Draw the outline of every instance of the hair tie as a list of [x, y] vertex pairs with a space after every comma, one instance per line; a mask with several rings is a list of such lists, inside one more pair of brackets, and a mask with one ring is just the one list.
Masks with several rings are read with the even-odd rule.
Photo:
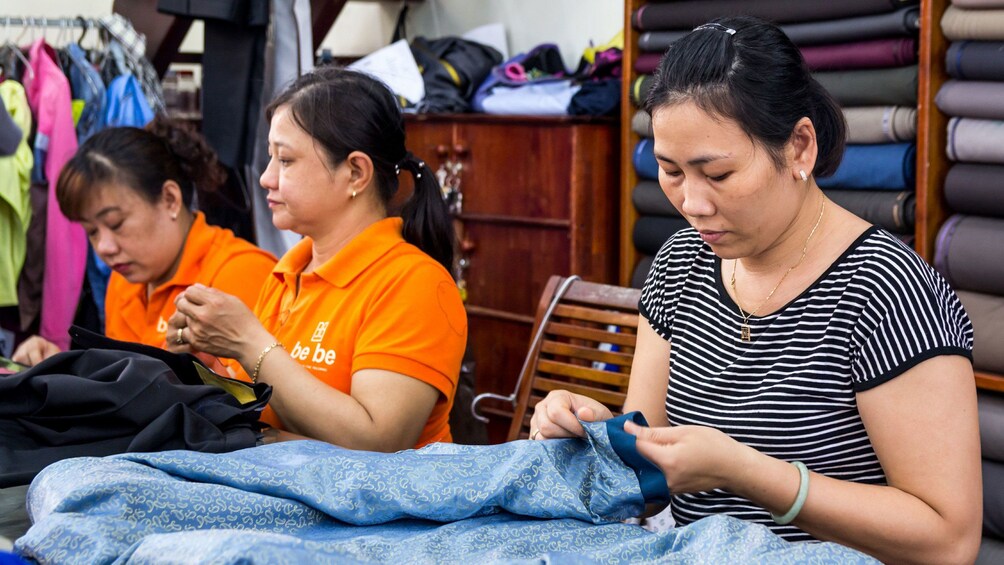
[[711, 23], [707, 23], [696, 27], [691, 31], [696, 31], [708, 29], [720, 31], [724, 32], [731, 36], [735, 34], [736, 30], [725, 26], [719, 23], [713, 22]]
[[427, 165], [422, 161], [409, 151], [407, 151], [404, 157], [395, 166], [395, 174], [399, 174], [402, 167], [409, 169], [412, 172], [416, 179], [421, 179], [422, 175], [422, 169]]

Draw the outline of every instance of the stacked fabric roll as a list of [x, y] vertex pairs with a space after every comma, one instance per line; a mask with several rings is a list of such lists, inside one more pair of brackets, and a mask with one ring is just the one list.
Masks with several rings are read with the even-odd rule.
[[945, 180], [944, 191], [946, 200], [955, 214], [941, 227], [936, 244], [935, 265], [952, 284], [962, 298], [976, 330], [975, 365], [978, 370], [1004, 374], [1004, 351], [998, 346], [1004, 335], [1004, 202], [1000, 188], [1004, 185], [1004, 0], [953, 0], [940, 23], [945, 36], [951, 42], [946, 57], [946, 68], [950, 78], [936, 94], [936, 106], [949, 117], [946, 152], [952, 164]]
[[[936, 95], [936, 106], [949, 117], [946, 152], [952, 164], [945, 180], [944, 191], [946, 200], [955, 214], [942, 226], [936, 242], [935, 265], [956, 289], [973, 323], [975, 336], [974, 363], [976, 370], [1004, 375], [1004, 350], [999, 346], [1004, 337], [1004, 158], [1004, 0], [952, 0], [941, 21], [942, 31], [950, 43], [945, 62], [949, 78]], [[984, 532], [1004, 540], [1004, 396], [981, 390], [979, 411], [983, 458], [984, 498]]]
[[[914, 196], [917, 87], [917, 49], [920, 11], [916, 0], [848, 0], [828, 3], [793, 0], [677, 0], [648, 2], [632, 14], [632, 26], [639, 31], [638, 41], [639, 55], [633, 68], [638, 77], [631, 84], [632, 101], [638, 106], [644, 101], [662, 54], [676, 40], [690, 32], [692, 28], [720, 16], [751, 15], [777, 22], [800, 49], [814, 75], [843, 107], [849, 127], [848, 149], [838, 170], [832, 177], [817, 180], [832, 200], [860, 216], [913, 242], [915, 200]], [[633, 199], [640, 216], [633, 233], [635, 246], [643, 256], [632, 282], [643, 281], [651, 256], [668, 236], [686, 224], [673, 208], [655, 207], [647, 196], [659, 172], [652, 151], [650, 116], [638, 109], [631, 127], [641, 138], [634, 151], [634, 166], [640, 180]]]

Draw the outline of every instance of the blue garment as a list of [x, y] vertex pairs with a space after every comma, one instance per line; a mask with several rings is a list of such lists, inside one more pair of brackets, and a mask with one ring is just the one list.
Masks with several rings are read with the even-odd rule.
[[636, 146], [633, 156], [633, 161], [637, 174], [641, 179], [658, 180], [658, 164], [654, 155], [654, 140], [651, 138], [642, 138]]
[[209, 454], [181, 451], [65, 460], [47, 467], [36, 479], [28, 492], [28, 507], [35, 524], [14, 546], [20, 555], [43, 562], [91, 563], [133, 559], [155, 561], [187, 559], [218, 563], [256, 562], [510, 562], [520, 560], [556, 562], [610, 562], [675, 561], [792, 563], [807, 562], [874, 563], [868, 556], [832, 543], [789, 544], [765, 528], [719, 515], [684, 528], [656, 534], [620, 521], [641, 511], [645, 501], [637, 477], [640, 471], [653, 496], [662, 496], [648, 478], [653, 466], [637, 472], [624, 464], [618, 451], [631, 450], [633, 438], [612, 439], [624, 418], [613, 422], [587, 424], [588, 440], [521, 441], [489, 446], [442, 444], [392, 454], [352, 451], [313, 441], [281, 443], [225, 454]]
[[831, 177], [817, 178], [817, 185], [823, 188], [844, 189], [873, 189], [902, 191], [907, 190], [914, 190], [915, 176], [916, 147], [914, 143], [888, 144], [851, 144], [846, 146], [843, 158], [837, 170]]
[[138, 80], [132, 74], [123, 74], [112, 80], [108, 87], [106, 92], [104, 112], [102, 118], [102, 127], [124, 126], [143, 127], [152, 120], [154, 116]]
[[101, 129], [101, 125], [105, 100], [105, 87], [100, 74], [87, 58], [85, 51], [77, 43], [72, 43], [65, 49], [70, 61], [68, 73], [73, 98], [84, 101], [84, 107], [76, 126], [79, 144]]

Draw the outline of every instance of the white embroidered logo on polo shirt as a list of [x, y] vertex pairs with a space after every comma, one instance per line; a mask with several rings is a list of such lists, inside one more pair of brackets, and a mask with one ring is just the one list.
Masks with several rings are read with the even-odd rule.
[[329, 324], [329, 322], [319, 322], [311, 338], [311, 342], [321, 342], [325, 334]]
[[162, 318], [164, 317], [159, 317], [157, 322], [156, 331], [161, 334], [166, 333], [168, 328], [168, 323]]

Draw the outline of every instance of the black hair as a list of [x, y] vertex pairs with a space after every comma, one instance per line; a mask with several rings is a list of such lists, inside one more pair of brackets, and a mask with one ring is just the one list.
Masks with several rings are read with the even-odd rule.
[[287, 106], [294, 123], [318, 143], [333, 167], [339, 165], [354, 151], [365, 153], [373, 161], [375, 182], [380, 201], [387, 209], [399, 186], [397, 175], [400, 169], [408, 169], [415, 176], [415, 190], [401, 211], [404, 239], [428, 254], [453, 274], [454, 230], [438, 181], [430, 168], [406, 149], [403, 119], [395, 96], [384, 84], [365, 74], [331, 66], [326, 66], [299, 77], [271, 102], [265, 110], [268, 121], [280, 107]]
[[170, 179], [179, 185], [185, 207], [191, 208], [196, 191], [207, 192], [215, 190], [225, 181], [226, 173], [220, 164], [216, 154], [203, 137], [186, 124], [159, 115], [144, 128], [126, 127], [107, 128], [89, 137], [63, 167], [57, 180], [56, 195], [61, 211], [70, 219], [80, 220], [87, 201], [97, 190], [112, 182], [129, 188], [151, 203], [155, 203], [161, 198], [163, 184]]
[[736, 121], [753, 142], [765, 149], [779, 170], [784, 167], [784, 147], [791, 139], [795, 125], [802, 117], [809, 117], [816, 131], [818, 151], [813, 176], [822, 177], [834, 174], [841, 160], [845, 143], [847, 126], [840, 108], [824, 87], [812, 77], [799, 50], [777, 26], [754, 17], [726, 17], [702, 26], [673, 43], [662, 58], [644, 105], [650, 114], [664, 106], [689, 100], [709, 114]]

